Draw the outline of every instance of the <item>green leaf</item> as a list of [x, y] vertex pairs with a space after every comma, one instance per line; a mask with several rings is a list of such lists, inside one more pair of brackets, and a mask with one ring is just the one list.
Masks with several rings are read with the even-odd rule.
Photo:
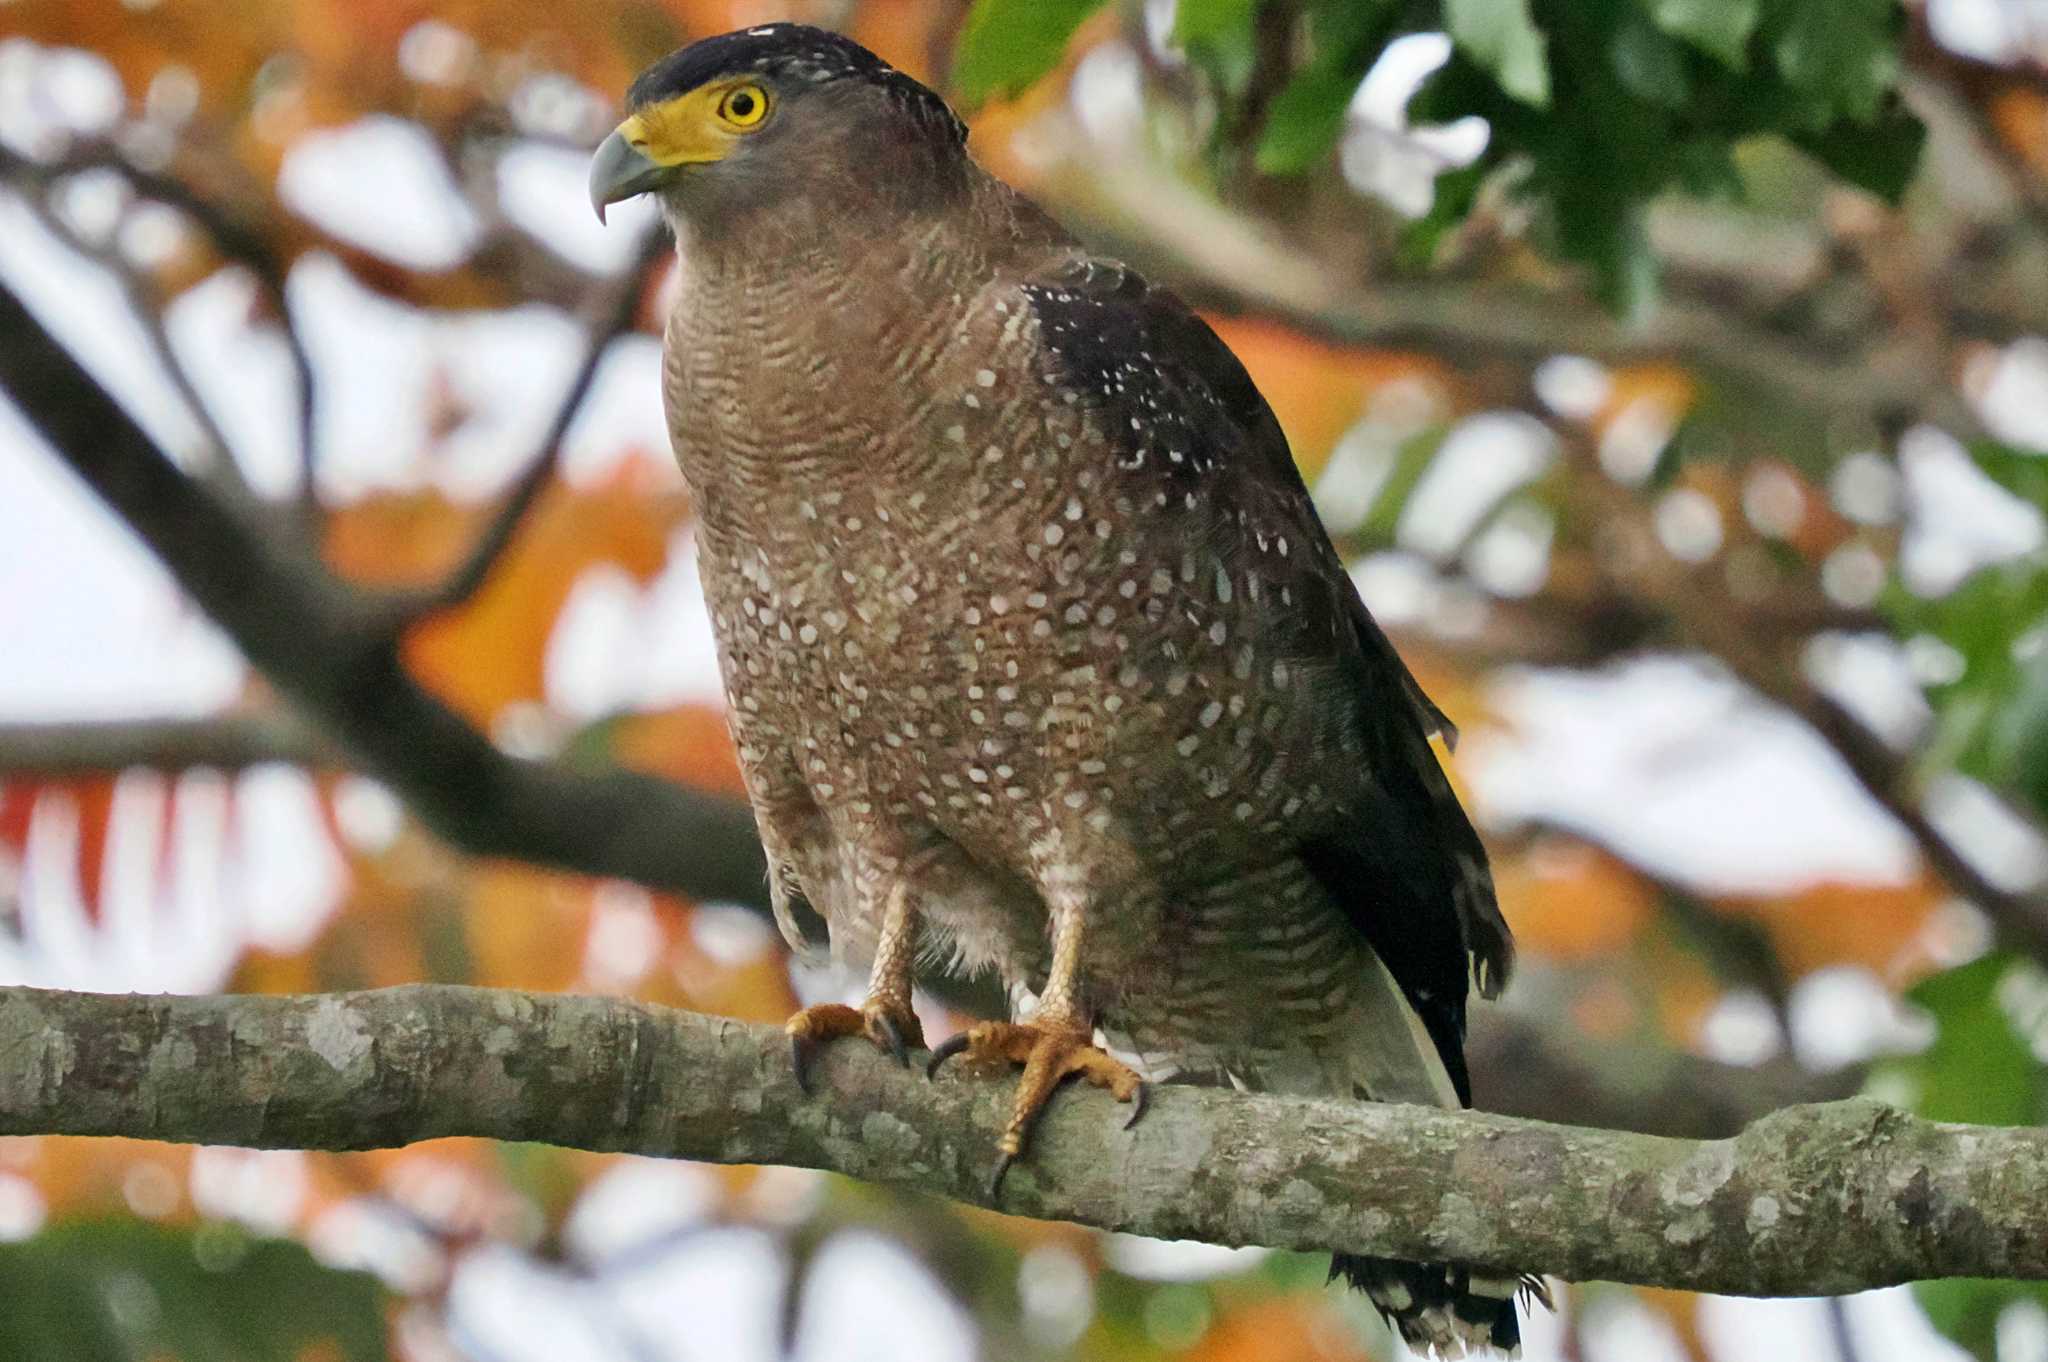
[[1176, 6], [1176, 16], [1171, 41], [1229, 97], [1241, 95], [1251, 76], [1255, 61], [1255, 25], [1258, 9], [1256, 0], [1186, 0]]
[[1747, 44], [1759, 18], [1759, 0], [1645, 0], [1651, 19], [1660, 30], [1689, 44], [1737, 71], [1746, 69], [1748, 63]]
[[1776, 65], [1788, 84], [1816, 100], [1817, 108], [1811, 124], [1816, 131], [1841, 117], [1868, 122], [1878, 117], [1898, 75], [1900, 60], [1895, 43], [1902, 16], [1896, 0], [1797, 0], [1789, 5], [1772, 47]]
[[1183, 47], [1194, 44], [1222, 42], [1234, 43], [1249, 40], [1257, 14], [1259, 0], [1179, 0], [1175, 10], [1175, 19], [1171, 37], [1172, 43]]
[[1980, 440], [1970, 446], [1971, 456], [1981, 470], [2008, 491], [2048, 513], [2048, 451], [2031, 451], [1993, 440]]
[[1841, 178], [1892, 203], [1898, 202], [1917, 170], [1926, 138], [1926, 127], [1895, 98], [1888, 98], [1883, 113], [1872, 123], [1837, 122], [1820, 131], [1795, 131], [1790, 140]]
[[[1885, 1062], [1873, 1072], [1873, 1087], [1915, 1092], [1914, 1110], [1929, 1119], [1977, 1124], [2026, 1125], [2039, 1123], [2044, 1113], [2044, 1078], [2011, 1014], [2011, 994], [2028, 993], [2036, 1010], [2048, 985], [2036, 968], [2008, 954], [1996, 953], [1925, 979], [1908, 992], [1907, 998], [1933, 1015], [1937, 1028], [1934, 1043], [1923, 1054]], [[2048, 1305], [2048, 1285], [1962, 1279], [1917, 1283], [1913, 1291], [1935, 1328], [1985, 1362], [1996, 1362], [1995, 1324], [2005, 1307], [2025, 1299]]]
[[236, 1362], [292, 1362], [309, 1355], [331, 1356], [341, 1362], [386, 1362], [386, 1292], [371, 1275], [322, 1267], [296, 1242], [252, 1238], [236, 1226], [215, 1223], [188, 1230], [125, 1219], [60, 1223], [25, 1241], [0, 1246], [0, 1358], [61, 1358], [78, 1362], [131, 1362], [135, 1358], [232, 1359]]
[[1947, 1279], [1914, 1283], [1913, 1292], [1932, 1325], [1949, 1339], [1983, 1362], [1999, 1362], [1996, 1335], [2000, 1316], [2010, 1306], [2027, 1300], [2048, 1308], [2048, 1285], [2000, 1280], [1974, 1279]]
[[2014, 981], [2040, 983], [2038, 971], [2009, 954], [1994, 952], [1970, 963], [1929, 977], [1908, 991], [1906, 998], [1932, 1015], [1938, 1029], [1933, 1044], [1920, 1055], [1894, 1062], [1917, 1093], [1913, 1110], [1930, 1120], [2001, 1126], [2029, 1125], [2040, 1121], [2043, 1111], [2041, 1075], [2025, 1039], [2016, 1031], [2001, 995]]
[[1441, 449], [1450, 431], [1448, 426], [1430, 426], [1401, 442], [1396, 451], [1394, 462], [1357, 533], [1365, 542], [1390, 545], [1395, 542], [1398, 524], [1411, 496]]
[[1552, 94], [1546, 37], [1535, 27], [1528, 0], [1444, 0], [1444, 19], [1449, 36], [1472, 60], [1492, 74], [1506, 94], [1523, 103], [1538, 108], [1548, 108]]
[[1105, 0], [977, 0], [963, 28], [955, 54], [954, 85], [962, 101], [972, 106], [992, 97], [1015, 95], [1057, 67], [1076, 28], [1102, 5]]
[[1668, 36], [1641, 20], [1624, 22], [1616, 32], [1610, 52], [1611, 64], [1623, 87], [1648, 102], [1674, 109], [1684, 109], [1693, 94], [1682, 51]]
[[1468, 216], [1491, 167], [1484, 159], [1472, 165], [1444, 172], [1434, 181], [1432, 205], [1427, 214], [1404, 228], [1399, 241], [1398, 258], [1405, 269], [1425, 269], [1432, 263], [1445, 237]]
[[1615, 316], [1628, 323], [1640, 322], [1655, 302], [1659, 278], [1657, 261], [1649, 241], [1644, 205], [1618, 199], [1593, 184], [1563, 185], [1558, 192], [1559, 243], [1565, 254], [1591, 267], [1595, 295]]
[[1298, 74], [1272, 100], [1256, 153], [1256, 168], [1268, 174], [1297, 174], [1317, 165], [1336, 146], [1345, 125], [1346, 114], [1359, 82], [1357, 75], [1316, 65]]
[[2037, 814], [2048, 815], [2048, 651], [2037, 654], [2021, 674], [2013, 698], [1991, 719], [1987, 731], [1986, 764], [1994, 781], [2015, 791], [2032, 805]]

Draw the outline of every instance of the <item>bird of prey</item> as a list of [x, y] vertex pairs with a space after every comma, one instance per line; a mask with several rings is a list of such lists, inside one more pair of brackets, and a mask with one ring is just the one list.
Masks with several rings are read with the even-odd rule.
[[[810, 1006], [788, 1023], [797, 1067], [824, 1040], [861, 1033], [898, 1055], [923, 1040], [910, 995], [919, 960], [993, 972], [1036, 1006], [1017, 1021], [980, 1023], [937, 1050], [1022, 1067], [995, 1174], [1020, 1154], [1034, 1116], [1064, 1078], [1077, 1075], [1143, 1110], [1143, 1080], [1095, 1036], [1149, 1068], [1272, 1091], [1458, 1106], [1470, 1101], [1462, 1048], [1468, 991], [1497, 994], [1513, 957], [1482, 849], [1429, 744], [1454, 735], [1369, 614], [1320, 524], [1275, 417], [1234, 355], [1176, 296], [1081, 248], [1041, 210], [974, 164], [962, 122], [936, 93], [841, 35], [780, 23], [699, 41], [652, 66], [629, 87], [626, 118], [595, 153], [592, 205], [653, 193], [678, 240], [680, 284], [666, 325], [663, 384], [674, 449], [700, 515], [699, 559], [741, 766], [770, 865], [777, 918], [796, 942], [795, 899], [824, 916], [835, 953], [873, 971], [864, 1007]], [[1515, 1277], [1340, 1254], [1332, 1270], [1361, 1286], [1410, 1342], [1449, 1351], [1516, 1344]]]

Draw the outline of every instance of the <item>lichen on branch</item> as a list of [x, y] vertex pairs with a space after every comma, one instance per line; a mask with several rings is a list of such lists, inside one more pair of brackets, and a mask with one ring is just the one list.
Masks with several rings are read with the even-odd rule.
[[1571, 1127], [1477, 1113], [1165, 1087], [1140, 1125], [1125, 1132], [1107, 1097], [1081, 1088], [1061, 1095], [994, 1204], [985, 1189], [1008, 1086], [899, 1067], [869, 1045], [838, 1043], [818, 1059], [811, 1098], [794, 1084], [783, 1034], [772, 1028], [614, 999], [412, 984], [367, 992], [290, 996], [138, 997], [0, 988], [0, 1134], [117, 1136], [268, 1148], [370, 1149], [456, 1134], [711, 1161], [816, 1167], [1030, 1215], [1156, 1236], [1469, 1262], [1518, 1271], [1746, 1295], [1832, 1294], [1940, 1276], [2048, 1277], [2048, 1130], [1937, 1125], [1865, 1099], [1783, 1109], [1728, 1140], [1694, 1141]]

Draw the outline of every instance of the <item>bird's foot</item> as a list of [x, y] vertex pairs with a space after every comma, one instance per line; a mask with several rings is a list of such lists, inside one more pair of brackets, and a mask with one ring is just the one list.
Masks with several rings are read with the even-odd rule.
[[1022, 1151], [1026, 1138], [1055, 1089], [1069, 1077], [1078, 1076], [1093, 1085], [1107, 1089], [1117, 1100], [1134, 1105], [1123, 1126], [1128, 1129], [1145, 1113], [1148, 1088], [1137, 1072], [1094, 1045], [1089, 1029], [1050, 1023], [983, 1022], [945, 1041], [932, 1053], [927, 1072], [933, 1076], [945, 1061], [963, 1053], [980, 1065], [1021, 1065], [1023, 1069], [1014, 1101], [1012, 1115], [998, 1143], [999, 1158], [989, 1186], [990, 1196], [995, 1196], [1007, 1171]]
[[784, 1029], [790, 1038], [792, 1062], [798, 1085], [807, 1095], [810, 1091], [808, 1062], [825, 1042], [844, 1036], [864, 1036], [896, 1059], [899, 1064], [908, 1065], [907, 1048], [924, 1048], [921, 1024], [908, 1002], [871, 996], [860, 1009], [837, 1003], [817, 1004], [800, 1010], [789, 1018]]

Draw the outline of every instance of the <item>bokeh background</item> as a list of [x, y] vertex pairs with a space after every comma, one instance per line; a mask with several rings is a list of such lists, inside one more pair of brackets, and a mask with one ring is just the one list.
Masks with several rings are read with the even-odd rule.
[[[1472, 1037], [1481, 1106], [1621, 1128], [1716, 1136], [1777, 1105], [1868, 1091], [1948, 1120], [2038, 1122], [2048, 1095], [2048, 548], [2048, 5], [2035, 0], [1630, 0], [1528, 5], [1021, 0], [580, 0], [14, 0], [0, 5], [0, 275], [146, 426], [195, 485], [359, 598], [423, 606], [398, 646], [408, 672], [503, 750], [597, 773], [625, 766], [722, 797], [674, 829], [678, 858], [748, 863], [684, 493], [666, 451], [656, 372], [668, 258], [643, 204], [591, 219], [583, 165], [636, 70], [689, 38], [785, 16], [838, 26], [933, 84], [977, 97], [976, 152], [1083, 232], [1197, 299], [1267, 392], [1366, 597], [1464, 737], [1453, 770], [1487, 835], [1525, 967]], [[346, 1157], [37, 1138], [0, 1140], [0, 1357], [160, 1362], [751, 1362], [755, 1359], [1379, 1359], [1399, 1346], [1308, 1257], [1149, 1242], [997, 1216], [800, 1171], [702, 1166], [461, 1141]], [[791, 964], [742, 874], [725, 898], [467, 854], [426, 827], [391, 775], [256, 673], [143, 546], [0, 399], [0, 982], [103, 990], [316, 990], [426, 980], [617, 993], [768, 1022], [855, 982]], [[1834, 1301], [1745, 1302], [1592, 1284], [1529, 1326], [1532, 1358], [1903, 1361], [2048, 1358], [2048, 1292], [1998, 1283], [1950, 1283]], [[979, 995], [952, 987], [920, 1000], [930, 1031], [956, 1027]]]

